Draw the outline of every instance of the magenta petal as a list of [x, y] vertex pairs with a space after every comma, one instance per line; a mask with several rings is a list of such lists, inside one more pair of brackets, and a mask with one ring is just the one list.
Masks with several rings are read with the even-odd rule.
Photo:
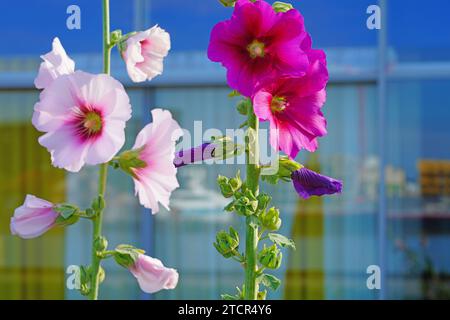
[[319, 174], [313, 171], [306, 168], [303, 168], [292, 173], [291, 177], [296, 191], [302, 198], [307, 199], [312, 196], [316, 196], [329, 195], [338, 193], [342, 193], [343, 182], [332, 178]]
[[[283, 75], [296, 76], [303, 76], [307, 71], [309, 64], [308, 56], [300, 46], [302, 39], [306, 38], [303, 19], [298, 11], [293, 10], [283, 13], [276, 13], [270, 4], [264, 1], [257, 1], [241, 0], [237, 2], [231, 19], [219, 23], [212, 29], [208, 51], [208, 56], [210, 60], [221, 63], [227, 70], [227, 77], [228, 85], [245, 96], [250, 97], [254, 94], [256, 86], [264, 79], [274, 80]], [[256, 45], [259, 50], [255, 53], [251, 48]]]

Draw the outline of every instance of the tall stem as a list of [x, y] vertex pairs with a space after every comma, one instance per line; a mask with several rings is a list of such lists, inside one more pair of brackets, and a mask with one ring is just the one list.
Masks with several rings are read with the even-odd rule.
[[[246, 217], [246, 251], [245, 255], [246, 259], [245, 270], [245, 299], [250, 300], [256, 300], [259, 289], [256, 281], [257, 265], [258, 232], [258, 228], [252, 216]], [[246, 180], [248, 188], [257, 196], [259, 192], [259, 180], [260, 176], [259, 159], [259, 144], [258, 140], [259, 122], [254, 113], [252, 105], [248, 110], [248, 119], [249, 133], [246, 144], [247, 167]]]
[[[89, 296], [90, 300], [97, 300], [98, 298], [100, 269], [101, 263], [101, 258], [97, 253], [97, 246], [96, 248], [97, 239], [101, 238], [102, 232], [103, 209], [101, 209], [93, 219], [93, 240], [92, 244], [91, 289]], [[110, 74], [110, 58], [111, 54], [110, 33], [109, 0], [103, 0], [103, 72], [106, 74]], [[106, 163], [100, 165], [99, 174], [99, 181], [98, 194], [103, 197], [105, 196], [107, 180], [108, 164]]]

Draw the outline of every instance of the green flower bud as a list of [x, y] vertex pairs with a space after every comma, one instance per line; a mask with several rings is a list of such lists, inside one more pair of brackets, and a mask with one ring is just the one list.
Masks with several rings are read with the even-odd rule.
[[241, 197], [235, 201], [235, 203], [234, 207], [237, 213], [244, 216], [249, 216], [255, 214], [257, 210], [258, 205], [258, 201], [256, 200], [249, 199], [248, 197], [244, 196]]
[[282, 253], [281, 253], [276, 245], [273, 245], [269, 247], [264, 246], [264, 247], [260, 252], [258, 255], [258, 259], [261, 265], [267, 268], [272, 269], [276, 269], [280, 267], [282, 260]]
[[230, 226], [229, 232], [223, 231], [218, 232], [216, 236], [216, 241], [214, 244], [214, 246], [218, 252], [226, 258], [229, 258], [235, 255], [234, 251], [238, 248], [239, 244], [239, 236], [237, 232], [231, 227]]
[[236, 194], [241, 187], [242, 186], [242, 182], [240, 176], [240, 172], [238, 171], [236, 175], [236, 177], [229, 179], [226, 177], [219, 175], [217, 179], [217, 182], [222, 193], [224, 197], [229, 198]]
[[264, 193], [260, 193], [257, 198], [258, 202], [258, 210], [263, 211], [265, 210], [272, 199], [273, 198], [269, 195]]
[[111, 44], [115, 45], [117, 43], [121, 40], [122, 36], [122, 31], [120, 30], [114, 30], [111, 34], [110, 38]]
[[108, 246], [108, 242], [106, 238], [102, 236], [96, 239], [94, 243], [94, 246], [97, 251], [105, 251]]
[[266, 229], [270, 231], [276, 231], [280, 228], [282, 221], [279, 216], [279, 210], [273, 207], [267, 211], [263, 213], [260, 217], [260, 221], [262, 226]]
[[275, 12], [286, 12], [292, 9], [294, 9], [293, 8], [292, 4], [288, 3], [286, 3], [279, 1], [275, 1], [272, 6]]

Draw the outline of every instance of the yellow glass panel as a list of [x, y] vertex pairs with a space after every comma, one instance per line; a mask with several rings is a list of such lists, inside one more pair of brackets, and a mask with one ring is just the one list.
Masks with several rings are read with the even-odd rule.
[[22, 204], [26, 194], [32, 194], [53, 202], [63, 202], [65, 198], [65, 176], [64, 171], [51, 167], [49, 153], [38, 144], [37, 140], [40, 134], [32, 127], [31, 123], [14, 122], [12, 123], [0, 123], [0, 150], [4, 151], [0, 158], [0, 299], [63, 299], [65, 278], [64, 265], [64, 229], [57, 228], [36, 239], [23, 240], [10, 234], [9, 225], [14, 209]]

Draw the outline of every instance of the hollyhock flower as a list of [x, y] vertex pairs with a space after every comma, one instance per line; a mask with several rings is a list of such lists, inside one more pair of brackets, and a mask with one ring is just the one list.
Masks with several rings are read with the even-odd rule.
[[216, 145], [211, 143], [203, 143], [201, 146], [195, 147], [188, 150], [182, 150], [176, 153], [174, 163], [175, 167], [181, 167], [186, 165], [195, 163], [214, 158], [214, 152], [216, 148]]
[[131, 108], [128, 97], [122, 85], [116, 80], [106, 74], [94, 75], [79, 71], [69, 75], [63, 75], [54, 80], [41, 94], [40, 101], [34, 106], [33, 124], [38, 130], [47, 133], [39, 138], [39, 143], [48, 149], [51, 154], [53, 165], [74, 172], [79, 171], [84, 164], [94, 165], [110, 161], [123, 145], [125, 140], [125, 123], [131, 116]]
[[130, 271], [136, 278], [142, 291], [149, 293], [154, 293], [164, 289], [174, 289], [177, 285], [179, 276], [177, 271], [174, 269], [165, 267], [161, 261], [155, 258], [140, 254], [137, 259], [134, 265], [129, 268]]
[[272, 147], [276, 150], [280, 149], [294, 159], [302, 148], [314, 153], [318, 145], [317, 138], [326, 135], [326, 121], [321, 110], [326, 100], [326, 92], [325, 88], [328, 80], [325, 52], [311, 49], [311, 41], [308, 35], [301, 44], [302, 48], [307, 52], [310, 63], [306, 76], [300, 77], [286, 77], [280, 78], [275, 81], [264, 82], [259, 85], [253, 98], [254, 111], [260, 121], [270, 121], [270, 140]]
[[329, 195], [342, 192], [343, 182], [317, 173], [313, 171], [306, 168], [302, 168], [298, 170], [293, 172], [291, 176], [295, 189], [301, 198], [307, 199], [312, 196], [316, 196]]
[[152, 210], [153, 215], [159, 211], [158, 201], [168, 210], [170, 195], [179, 185], [176, 176], [177, 170], [174, 164], [175, 152], [175, 143], [182, 135], [181, 129], [177, 122], [173, 119], [170, 111], [159, 109], [153, 109], [152, 114], [153, 122], [144, 127], [139, 133], [134, 144], [132, 152], [137, 151], [137, 156], [142, 165], [131, 168], [132, 173], [135, 186], [135, 193], [138, 195], [140, 203], [145, 207]]
[[142, 82], [146, 80], [151, 80], [158, 75], [162, 74], [163, 70], [163, 60], [167, 55], [171, 47], [170, 36], [165, 30], [156, 25], [148, 30], [136, 33], [127, 38], [124, 47], [120, 45], [123, 58], [126, 64], [128, 74], [133, 82]]
[[39, 89], [43, 89], [50, 85], [56, 78], [62, 75], [74, 73], [75, 64], [73, 60], [68, 57], [59, 39], [57, 37], [53, 39], [52, 47], [52, 51], [40, 57], [45, 61], [41, 63], [38, 74], [34, 82], [35, 86]]
[[56, 211], [53, 210], [53, 204], [45, 200], [36, 197], [32, 195], [27, 195], [24, 204], [16, 209], [10, 223], [11, 233], [25, 239], [35, 238], [41, 235], [54, 226], [59, 215]]
[[286, 12], [276, 13], [270, 4], [259, 0], [252, 2], [248, 0], [240, 0], [235, 3], [235, 8], [231, 19], [219, 23], [212, 29], [208, 51], [208, 58], [215, 62], [220, 62], [227, 70], [227, 79], [229, 86], [244, 95], [250, 97], [254, 91], [255, 85], [263, 78], [273, 79], [282, 75], [297, 76], [304, 75], [308, 67], [308, 57], [299, 45], [306, 36], [303, 18], [297, 10], [290, 10]]

